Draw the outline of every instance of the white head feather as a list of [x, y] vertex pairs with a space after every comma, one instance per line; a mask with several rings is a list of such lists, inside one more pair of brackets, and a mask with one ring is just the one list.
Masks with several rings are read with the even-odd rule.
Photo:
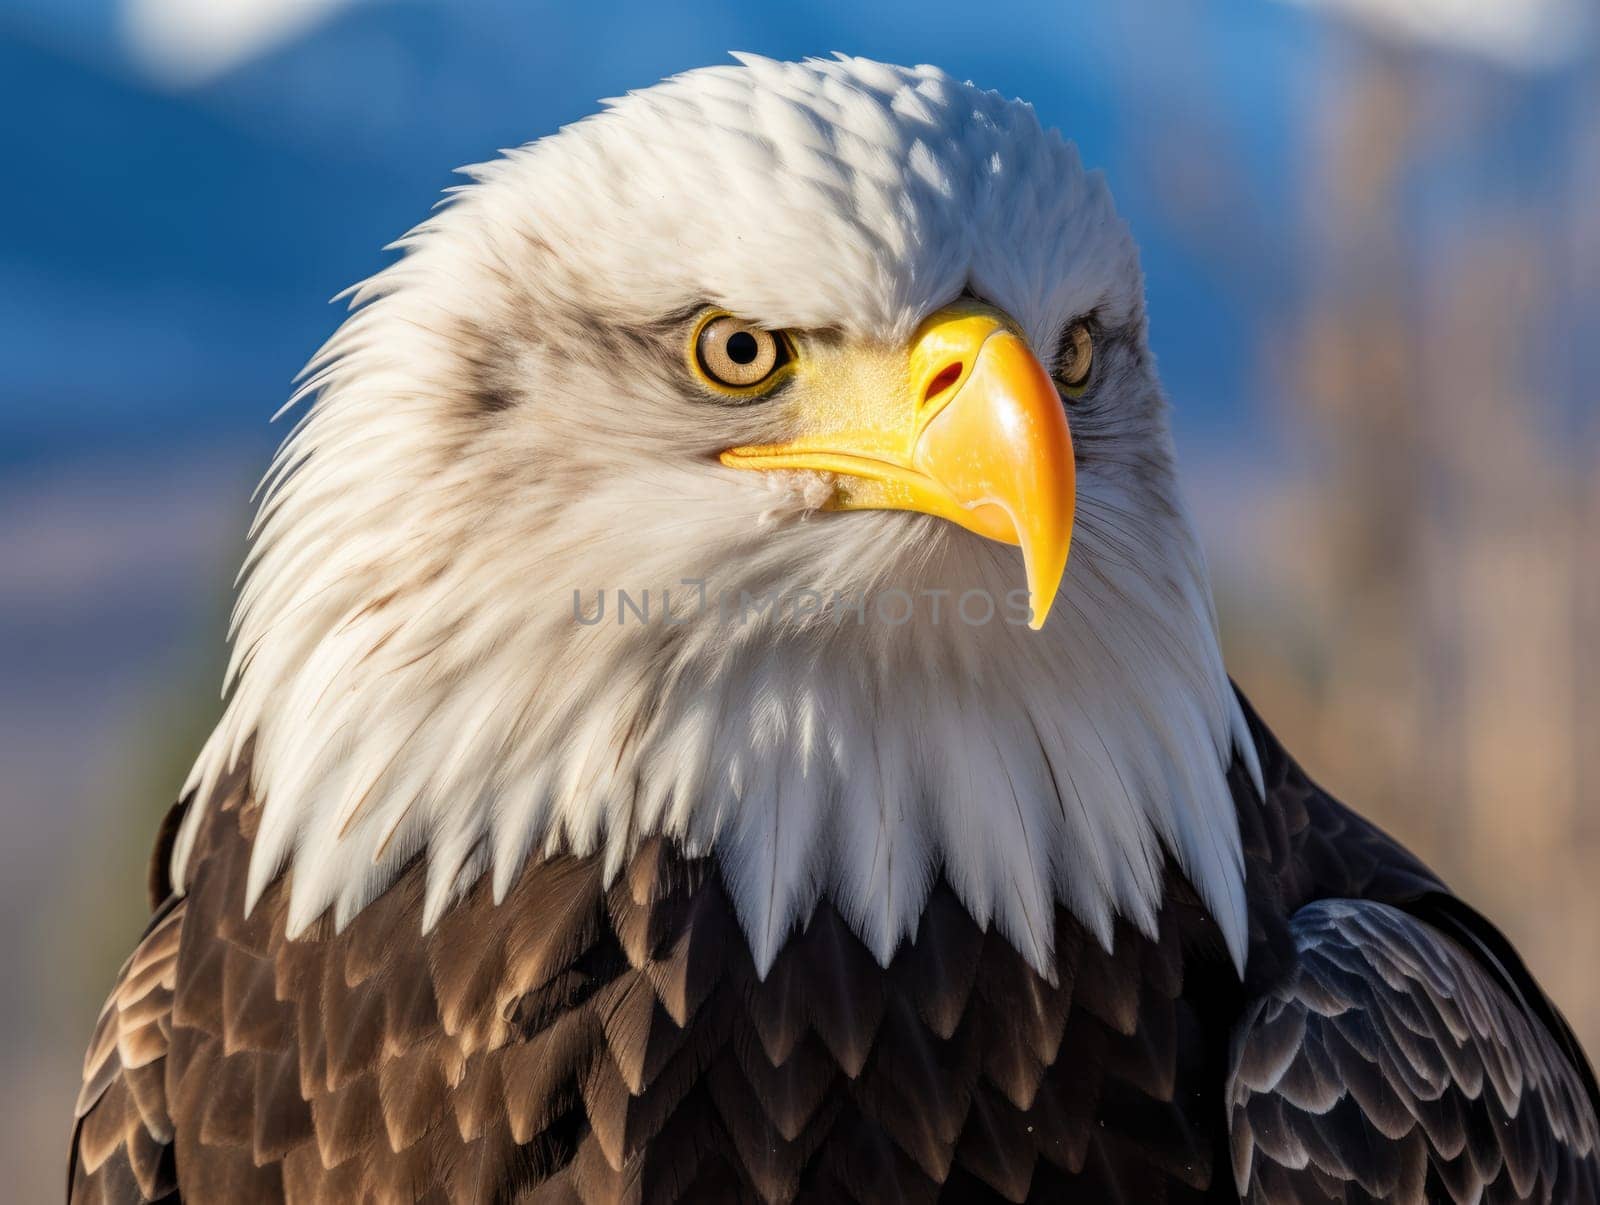
[[[605, 112], [469, 172], [475, 181], [401, 243], [405, 256], [355, 291], [354, 313], [311, 363], [299, 396], [316, 399], [268, 474], [238, 606], [228, 708], [187, 784], [200, 792], [173, 854], [180, 885], [206, 798], [252, 740], [252, 786], [262, 805], [248, 900], [291, 866], [291, 930], [329, 911], [342, 926], [421, 852], [427, 859], [426, 925], [485, 872], [502, 894], [530, 859], [558, 849], [601, 853], [615, 869], [640, 837], [661, 832], [718, 858], [760, 968], [826, 896], [884, 962], [915, 930], [930, 884], [944, 873], [969, 909], [1046, 971], [1057, 900], [1108, 943], [1115, 914], [1152, 930], [1168, 851], [1196, 885], [1241, 963], [1246, 936], [1240, 843], [1225, 773], [1236, 746], [1253, 771], [1254, 756], [1222, 665], [1203, 560], [1175, 486], [1165, 407], [1146, 348], [1138, 255], [1102, 180], [1028, 107], [922, 67], [909, 70], [858, 59], [780, 63], [745, 56], [610, 102]], [[827, 331], [841, 340], [904, 342], [921, 320], [967, 288], [1006, 310], [1040, 349], [1086, 313], [1113, 337], [1097, 355], [1098, 385], [1071, 417], [1079, 460], [1077, 529], [1062, 593], [1044, 631], [953, 612], [963, 590], [1003, 599], [1022, 583], [1018, 552], [927, 517], [890, 511], [815, 516], [816, 482], [771, 483], [715, 463], [717, 450], [774, 438], [770, 413], [708, 403], [688, 383], [681, 320], [709, 303], [771, 327]], [[864, 623], [851, 608], [693, 614], [701, 589], [711, 598], [799, 591], [869, 599]], [[652, 622], [616, 615], [617, 590], [651, 598]], [[900, 601], [878, 613], [886, 589], [911, 594], [916, 618], [897, 624]], [[599, 625], [575, 620], [574, 592], [590, 615], [602, 589], [612, 604]], [[680, 621], [661, 622], [663, 589]]]

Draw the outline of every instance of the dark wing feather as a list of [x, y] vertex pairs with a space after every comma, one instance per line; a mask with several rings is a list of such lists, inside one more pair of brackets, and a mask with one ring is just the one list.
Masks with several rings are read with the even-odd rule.
[[1249, 1007], [1236, 1031], [1228, 1093], [1235, 1180], [1247, 1200], [1275, 1205], [1316, 1202], [1600, 1202], [1600, 1136], [1586, 1066], [1490, 966], [1425, 922], [1397, 908], [1370, 902], [1326, 900], [1303, 907], [1290, 922], [1298, 957], [1294, 972]]
[[175, 898], [154, 915], [146, 934], [120, 970], [115, 986], [102, 1009], [84, 1062], [83, 1081], [76, 1105], [67, 1197], [75, 1205], [140, 1205], [179, 1202], [173, 1154], [173, 1129], [166, 1092], [166, 1062], [172, 1034], [171, 1015], [184, 907]]

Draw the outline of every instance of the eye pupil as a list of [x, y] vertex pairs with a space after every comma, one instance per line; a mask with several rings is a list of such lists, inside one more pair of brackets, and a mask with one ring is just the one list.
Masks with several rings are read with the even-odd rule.
[[738, 331], [729, 338], [726, 345], [726, 353], [729, 359], [740, 365], [749, 365], [755, 361], [759, 353], [759, 345], [754, 335], [747, 331]]

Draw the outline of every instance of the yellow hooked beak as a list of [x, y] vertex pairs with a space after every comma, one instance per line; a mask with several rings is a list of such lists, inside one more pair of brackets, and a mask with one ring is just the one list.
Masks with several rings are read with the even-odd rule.
[[823, 389], [798, 417], [804, 434], [788, 443], [734, 448], [721, 454], [723, 464], [744, 469], [819, 471], [839, 475], [829, 510], [900, 509], [941, 516], [986, 537], [1021, 546], [1031, 601], [1030, 627], [1041, 628], [1057, 592], [1068, 559], [1075, 504], [1075, 459], [1062, 399], [1048, 373], [1003, 314], [980, 304], [962, 304], [940, 311], [926, 321], [914, 337], [898, 389]]

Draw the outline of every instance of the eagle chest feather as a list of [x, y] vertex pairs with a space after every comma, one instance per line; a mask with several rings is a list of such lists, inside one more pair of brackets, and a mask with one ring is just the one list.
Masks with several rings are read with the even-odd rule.
[[1062, 1199], [1202, 1200], [1218, 1174], [1225, 1042], [1203, 1039], [1226, 992], [1230, 967], [1216, 926], [1175, 875], [1155, 942], [1122, 924], [1109, 954], [1064, 910], [1057, 915], [1057, 981], [1040, 978], [1005, 940], [975, 924], [944, 883], [934, 889], [915, 941], [882, 969], [830, 906], [821, 907], [761, 980], [714, 866], [648, 843], [608, 888], [597, 859], [558, 857], [530, 868], [499, 906], [483, 883], [423, 938], [416, 932], [423, 883], [416, 867], [345, 927], [285, 940], [282, 882], [244, 919], [241, 901], [255, 807], [237, 794], [210, 819], [183, 926], [168, 1072], [177, 1158], [195, 1200], [745, 1200]]
[[761, 977], [713, 860], [680, 858], [662, 841], [647, 842], [608, 886], [599, 859], [559, 856], [533, 864], [498, 905], [482, 881], [424, 935], [418, 925], [426, 885], [420, 860], [337, 934], [325, 920], [294, 939], [286, 937], [287, 875], [246, 915], [244, 885], [259, 808], [246, 794], [247, 766], [211, 801], [188, 895], [167, 897], [109, 999], [88, 1055], [73, 1160], [74, 1202], [179, 1202], [185, 1202], [816, 1201], [1581, 1201], [1600, 1193], [1593, 1083], [1569, 1032], [1504, 941], [1398, 845], [1312, 785], [1264, 729], [1253, 723], [1268, 790], [1259, 799], [1241, 765], [1232, 772], [1252, 905], [1246, 981], [1238, 980], [1219, 929], [1184, 878], [1169, 867], [1155, 937], [1119, 921], [1109, 953], [1063, 908], [1056, 916], [1054, 979], [1042, 978], [1001, 935], [976, 923], [946, 882], [935, 885], [912, 940], [883, 968], [830, 905], [821, 905]]

